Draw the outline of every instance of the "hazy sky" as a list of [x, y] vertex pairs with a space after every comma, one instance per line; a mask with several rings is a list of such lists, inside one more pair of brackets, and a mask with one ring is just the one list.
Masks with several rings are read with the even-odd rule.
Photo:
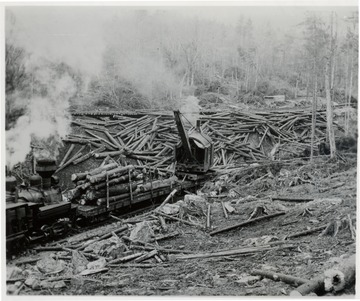
[[[101, 55], [103, 48], [103, 23], [115, 16], [125, 15], [131, 10], [145, 8], [143, 7], [109, 6], [88, 7], [82, 6], [15, 6], [7, 8], [16, 16], [16, 29], [18, 41], [25, 46], [28, 51], [52, 58], [63, 59], [73, 65], [90, 72], [97, 70], [101, 60]], [[166, 7], [147, 7], [149, 14], [160, 11], [164, 14], [178, 14], [189, 17], [195, 17], [217, 21], [228, 25], [235, 24], [241, 15], [247, 18], [251, 18], [255, 26], [265, 26], [269, 22], [274, 29], [284, 30], [289, 29], [304, 20], [304, 16], [307, 11], [316, 11], [328, 18], [330, 11], [336, 11], [341, 23], [344, 17], [349, 16], [357, 7], [304, 7], [298, 6], [294, 7], [286, 6], [281, 7], [263, 6], [250, 7], [246, 6], [224, 7], [170, 6]]]

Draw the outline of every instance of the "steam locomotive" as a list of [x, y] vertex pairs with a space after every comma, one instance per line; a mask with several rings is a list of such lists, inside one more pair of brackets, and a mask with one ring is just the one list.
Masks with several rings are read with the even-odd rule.
[[177, 162], [176, 175], [181, 176], [186, 175], [182, 181], [173, 181], [168, 185], [146, 191], [135, 193], [129, 198], [123, 199], [100, 206], [82, 205], [70, 202], [64, 198], [59, 185], [59, 178], [54, 175], [57, 168], [55, 160], [51, 159], [38, 159], [36, 167], [36, 173], [28, 178], [28, 185], [18, 185], [15, 177], [11, 176], [6, 178], [6, 249], [8, 255], [13, 254], [23, 249], [30, 243], [62, 235], [68, 232], [77, 221], [84, 219], [91, 222], [106, 218], [110, 212], [121, 210], [150, 200], [154, 203], [163, 196], [168, 194], [174, 189], [181, 191], [198, 188], [204, 179], [204, 175], [209, 171], [213, 163], [213, 145], [211, 139], [202, 133], [199, 127], [189, 134], [185, 130], [179, 112], [175, 110], [174, 114], [180, 137], [180, 141], [176, 147], [174, 158]]
[[6, 178], [6, 237], [7, 251], [13, 253], [18, 249], [20, 249], [30, 243], [46, 237], [51, 237], [65, 233], [70, 228], [71, 220], [75, 215], [75, 209], [72, 204], [63, 200], [58, 177], [52, 175], [56, 169], [55, 161], [50, 159], [42, 159], [37, 162], [36, 174], [29, 177], [29, 183], [27, 186], [23, 185], [18, 185], [15, 177], [11, 176]]

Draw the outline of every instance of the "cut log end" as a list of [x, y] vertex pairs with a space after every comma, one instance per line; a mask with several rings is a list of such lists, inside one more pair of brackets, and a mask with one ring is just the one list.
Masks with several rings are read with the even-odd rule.
[[340, 271], [335, 269], [333, 269], [325, 271], [324, 276], [325, 274], [324, 284], [326, 292], [327, 291], [336, 291], [334, 292], [340, 291], [344, 289], [346, 285], [345, 277], [344, 273]]

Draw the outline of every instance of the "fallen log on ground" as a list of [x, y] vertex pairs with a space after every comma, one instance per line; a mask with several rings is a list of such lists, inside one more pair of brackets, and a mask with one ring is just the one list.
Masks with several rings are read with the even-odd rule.
[[89, 241], [86, 242], [81, 246], [76, 249], [77, 251], [85, 249], [88, 245], [93, 243], [97, 241], [100, 241], [111, 237], [112, 235], [120, 233], [128, 229], [127, 225], [124, 225], [115, 230], [109, 231], [111, 233], [106, 233], [96, 239]]
[[237, 228], [249, 225], [249, 224], [264, 220], [282, 215], [283, 215], [287, 212], [283, 211], [282, 211], [276, 213], [260, 217], [249, 220], [221, 229], [216, 230], [210, 233], [211, 236], [216, 234], [228, 231]]
[[271, 198], [273, 201], [276, 200], [284, 201], [295, 202], [309, 202], [314, 200], [314, 198], [299, 197], [283, 196], [275, 196]]
[[194, 259], [201, 258], [207, 258], [216, 257], [229, 256], [246, 254], [253, 253], [268, 251], [272, 250], [289, 249], [297, 247], [293, 244], [285, 244], [287, 245], [277, 246], [273, 247], [269, 245], [266, 245], [258, 247], [251, 247], [236, 249], [227, 250], [227, 251], [208, 253], [203, 253], [190, 255], [178, 256], [174, 256], [173, 259], [178, 260]]
[[36, 257], [38, 258], [33, 258], [22, 260], [15, 262], [15, 265], [21, 265], [25, 264], [34, 263], [40, 260], [42, 258], [40, 257]]
[[306, 279], [301, 278], [274, 272], [254, 269], [250, 273], [250, 275], [259, 276], [260, 276], [271, 279], [275, 281], [281, 281], [288, 284], [292, 285], [296, 287], [308, 282], [308, 280]]
[[75, 144], [71, 144], [71, 145], [66, 153], [58, 167], [61, 167], [66, 161], [75, 147]]
[[181, 222], [188, 225], [198, 227], [202, 229], [204, 229], [204, 227], [200, 225], [193, 223], [189, 221], [184, 220], [179, 218], [168, 215], [158, 211], [155, 212], [155, 213], [167, 218], [170, 219]]
[[120, 268], [154, 268], [165, 267], [169, 267], [172, 265], [160, 263], [158, 264], [116, 264], [118, 265], [113, 264], [109, 264], [109, 267]]
[[291, 292], [290, 296], [294, 297], [305, 296], [311, 293], [315, 293], [320, 296], [326, 292], [338, 292], [342, 290], [347, 287], [353, 286], [355, 283], [355, 274], [356, 266], [355, 261], [356, 255], [354, 254], [349, 257], [341, 262], [337, 267], [330, 269], [326, 270], [325, 272], [303, 284], [296, 289]]
[[159, 211], [170, 199], [174, 196], [177, 191], [177, 189], [174, 189], [166, 198], [155, 210], [155, 211]]
[[153, 250], [135, 259], [135, 263], [139, 263], [146, 260], [151, 258], [155, 256], [158, 252], [156, 249], [154, 250]]
[[325, 290], [330, 292], [331, 291], [338, 292], [342, 290], [346, 287], [351, 286], [355, 283], [356, 261], [356, 255], [354, 254], [342, 262], [336, 267], [328, 270], [324, 272], [325, 278], [324, 280]]
[[109, 264], [118, 264], [130, 261], [139, 257], [143, 255], [143, 253], [141, 252], [137, 252], [139, 253], [136, 253], [123, 257], [112, 260], [107, 263]]
[[209, 229], [211, 228], [211, 204], [208, 204], [207, 216], [206, 223], [206, 228]]
[[327, 225], [323, 225], [323, 226], [318, 227], [303, 231], [292, 234], [289, 235], [284, 238], [287, 239], [303, 236], [307, 235], [323, 230], [327, 227]]
[[221, 201], [222, 209], [226, 219], [227, 217], [228, 219], [228, 214], [223, 201]]

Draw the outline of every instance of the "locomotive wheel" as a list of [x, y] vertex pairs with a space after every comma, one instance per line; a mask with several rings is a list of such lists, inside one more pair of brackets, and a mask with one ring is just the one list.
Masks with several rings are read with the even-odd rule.
[[51, 227], [47, 225], [43, 225], [40, 229], [43, 233], [45, 236], [46, 237], [50, 238], [54, 236], [54, 232], [52, 228], [53, 227]]

